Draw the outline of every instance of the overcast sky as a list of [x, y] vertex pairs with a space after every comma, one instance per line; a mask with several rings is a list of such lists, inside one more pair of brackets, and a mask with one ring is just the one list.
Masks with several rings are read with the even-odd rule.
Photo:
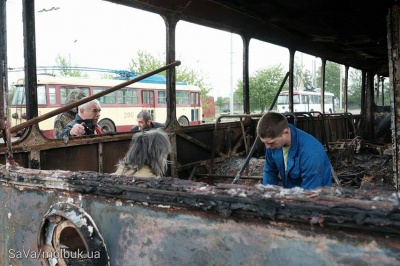
[[[116, 69], [128, 69], [129, 63], [139, 50], [144, 50], [160, 58], [165, 58], [165, 24], [161, 17], [155, 14], [99, 0], [35, 0], [37, 66], [51, 66], [56, 65], [55, 59], [60, 55], [71, 60], [72, 66]], [[242, 41], [240, 37], [229, 33], [181, 21], [177, 24], [176, 35], [176, 57], [182, 64], [203, 74], [214, 89], [211, 93], [214, 97], [223, 96], [229, 96], [232, 83], [235, 88], [237, 82], [242, 76]], [[8, 67], [22, 67], [24, 62], [23, 51], [22, 18], [22, 5], [20, 0], [7, 0], [8, 59]], [[250, 41], [250, 74], [259, 69], [281, 64], [286, 70], [289, 60], [289, 53], [287, 49], [255, 40]], [[303, 58], [305, 67], [311, 71], [312, 57], [304, 54]], [[12, 73], [9, 77], [10, 84], [17, 74]]]

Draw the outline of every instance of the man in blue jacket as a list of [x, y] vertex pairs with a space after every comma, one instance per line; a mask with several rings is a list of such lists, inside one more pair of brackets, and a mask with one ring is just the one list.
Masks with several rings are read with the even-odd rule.
[[331, 171], [331, 167], [329, 159], [322, 144], [316, 138], [288, 123], [287, 119], [281, 114], [273, 112], [268, 112], [262, 116], [258, 123], [257, 129], [257, 133], [266, 148], [265, 159], [265, 163], [263, 173], [263, 184], [277, 185], [280, 180], [284, 188], [300, 187], [306, 189], [313, 189], [317, 187], [328, 186], [332, 186]]

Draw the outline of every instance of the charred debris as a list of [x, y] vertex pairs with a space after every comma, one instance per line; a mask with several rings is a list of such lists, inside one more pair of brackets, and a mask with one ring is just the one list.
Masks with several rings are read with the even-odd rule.
[[[292, 226], [304, 226], [313, 230], [336, 229], [374, 233], [389, 238], [400, 233], [399, 193], [394, 189], [391, 150], [391, 144], [380, 142], [368, 142], [358, 137], [350, 139], [340, 139], [328, 143], [327, 151], [338, 180], [332, 187], [312, 190], [294, 189], [284, 189], [278, 186], [261, 186], [264, 158], [259, 154], [251, 159], [245, 171], [237, 184], [230, 184], [246, 159], [237, 152], [218, 162], [210, 170], [209, 165], [199, 166], [193, 174], [178, 178], [138, 179], [126, 176], [119, 176], [93, 171], [46, 170], [1, 166], [0, 173], [0, 181], [5, 190], [18, 190], [26, 192], [39, 191], [46, 194], [53, 193], [96, 200], [100, 197], [114, 203], [125, 202], [150, 208], [161, 208], [170, 214], [182, 212], [203, 216], [237, 220], [248, 223], [265, 222], [282, 223]], [[101, 149], [106, 154], [106, 143]], [[241, 146], [235, 143], [235, 147]]]

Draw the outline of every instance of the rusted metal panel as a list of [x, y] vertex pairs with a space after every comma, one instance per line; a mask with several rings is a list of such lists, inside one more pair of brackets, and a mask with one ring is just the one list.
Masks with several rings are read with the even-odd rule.
[[108, 142], [102, 143], [103, 147], [101, 156], [103, 161], [103, 171], [99, 171], [101, 172], [108, 173], [112, 173], [116, 170], [116, 166], [115, 166], [118, 161], [123, 158], [126, 152], [128, 151], [131, 140], [132, 139], [126, 139], [128, 140], [123, 140], [116, 142]]
[[[39, 169], [85, 170], [111, 173], [115, 171], [115, 165], [125, 154], [128, 149], [133, 133], [129, 132], [124, 133], [108, 134], [72, 138], [66, 143], [62, 140], [47, 140], [40, 132], [37, 126], [33, 126], [24, 138], [17, 142], [13, 143], [13, 150], [16, 162], [21, 166]], [[245, 118], [241, 121], [219, 123], [219, 119], [215, 124], [206, 124], [199, 126], [180, 127], [168, 135], [175, 140], [173, 148], [176, 152], [175, 158], [170, 158], [174, 163], [179, 176], [188, 170], [192, 170], [195, 165], [208, 165], [212, 168], [213, 164], [230, 157], [247, 156], [249, 148], [253, 143], [255, 138], [255, 129], [260, 115], [241, 115]], [[347, 114], [333, 114], [314, 117], [311, 113], [307, 116], [301, 114], [293, 113], [292, 115], [295, 119], [296, 126], [313, 135], [325, 145], [355, 135], [354, 122], [354, 116]], [[264, 146], [260, 144], [253, 155], [258, 158], [264, 154]], [[239, 119], [240, 116], [227, 116], [223, 119]], [[0, 151], [4, 152], [8, 148], [0, 143]]]
[[47, 150], [41, 152], [41, 159], [42, 165], [41, 169], [47, 170], [50, 169], [56, 169], [76, 171], [82, 170], [91, 171], [98, 171], [99, 164], [98, 155], [98, 145], [92, 144], [93, 145], [77, 146], [72, 146], [72, 147]]
[[[64, 202], [81, 208], [89, 215], [104, 240], [111, 265], [146, 265], [150, 264], [177, 265], [206, 265], [210, 264], [255, 265], [273, 264], [278, 265], [315, 265], [366, 264], [395, 265], [400, 264], [400, 245], [397, 240], [399, 234], [400, 216], [398, 192], [385, 193], [376, 191], [358, 191], [339, 188], [304, 191], [300, 189], [287, 190], [277, 187], [256, 187], [232, 185], [209, 186], [205, 184], [169, 178], [154, 180], [143, 180], [86, 172], [51, 171], [24, 169], [8, 171], [2, 167], [0, 180], [1, 226], [0, 241], [1, 245], [0, 264], [5, 265], [40, 265], [38, 260], [16, 252], [38, 252], [38, 242], [42, 222], [46, 214], [55, 204]], [[81, 226], [76, 226], [76, 230], [81, 230]], [[22, 257], [17, 259], [17, 253]]]
[[399, 6], [391, 7], [388, 19], [387, 25], [388, 32], [389, 66], [389, 70], [391, 86], [393, 88], [390, 95], [391, 99], [391, 124], [392, 134], [394, 170], [394, 180], [398, 190], [400, 187], [400, 153], [400, 138], [399, 134], [400, 126], [400, 111], [398, 107], [400, 103], [400, 72], [398, 71], [400, 66], [399, 50], [400, 46], [400, 38], [399, 40], [400, 28], [399, 24], [400, 22], [400, 10]]
[[[8, 107], [7, 102], [2, 99], [7, 99], [6, 96], [8, 92], [8, 82], [7, 75], [8, 77], [7, 68], [8, 64], [7, 55], [7, 28], [6, 5], [6, 0], [1, 0], [0, 3], [0, 63], [1, 61], [0, 68], [0, 82], [1, 80], [0, 89], [0, 100], [1, 98], [0, 105], [0, 110], [6, 110]], [[5, 134], [5, 122], [7, 117], [5, 112], [1, 111], [0, 114], [0, 129], [2, 132], [2, 134]]]

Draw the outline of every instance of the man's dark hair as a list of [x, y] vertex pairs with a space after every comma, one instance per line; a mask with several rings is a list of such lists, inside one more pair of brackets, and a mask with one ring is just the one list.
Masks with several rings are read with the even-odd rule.
[[142, 119], [146, 122], [150, 120], [152, 120], [152, 116], [151, 115], [148, 111], [144, 110], [140, 111], [137, 115], [137, 118], [144, 118]]
[[260, 138], [275, 138], [281, 135], [284, 129], [285, 129], [289, 126], [287, 120], [285, 116], [279, 113], [273, 112], [268, 112], [263, 115], [259, 121], [257, 127], [257, 134], [258, 134]]

